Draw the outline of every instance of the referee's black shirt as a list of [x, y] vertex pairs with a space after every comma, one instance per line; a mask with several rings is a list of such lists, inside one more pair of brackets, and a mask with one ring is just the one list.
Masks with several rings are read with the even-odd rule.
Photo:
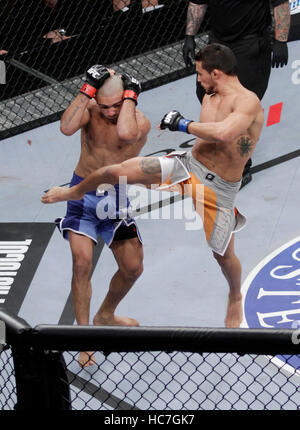
[[[271, 22], [270, 1], [268, 0], [194, 0], [190, 3], [201, 5], [207, 4], [209, 8], [209, 15], [210, 29], [218, 40], [230, 43], [242, 38], [246, 35], [263, 32], [270, 26]], [[274, 7], [286, 2], [288, 0], [271, 0], [271, 3]]]

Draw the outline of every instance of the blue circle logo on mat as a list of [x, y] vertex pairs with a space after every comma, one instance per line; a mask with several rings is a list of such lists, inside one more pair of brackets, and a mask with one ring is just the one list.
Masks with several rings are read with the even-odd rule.
[[[248, 276], [242, 286], [242, 290], [244, 301], [244, 320], [241, 326], [251, 328], [300, 329], [300, 237], [297, 237], [273, 252], [260, 262]], [[278, 358], [294, 368], [300, 370], [300, 356], [280, 356]]]

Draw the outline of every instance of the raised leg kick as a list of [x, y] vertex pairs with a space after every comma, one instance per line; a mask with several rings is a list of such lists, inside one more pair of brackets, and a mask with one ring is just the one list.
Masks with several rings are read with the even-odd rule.
[[139, 184], [148, 185], [161, 183], [161, 165], [158, 157], [136, 157], [118, 164], [102, 167], [96, 170], [80, 183], [70, 188], [60, 187], [54, 187], [44, 194], [41, 200], [44, 203], [53, 203], [62, 201], [77, 200], [82, 199], [86, 192], [95, 190], [98, 186], [107, 184], [112, 185], [118, 183], [121, 177], [125, 177], [128, 184]]
[[[85, 179], [70, 188], [54, 187], [42, 197], [42, 202], [47, 204], [67, 200], [81, 200], [87, 192], [91, 192], [100, 186], [121, 184], [123, 176], [125, 183], [150, 186], [164, 184], [180, 184], [181, 190], [186, 193], [185, 184], [189, 187], [196, 210], [202, 218], [207, 243], [215, 257], [229, 286], [229, 295], [225, 323], [226, 327], [239, 327], [242, 318], [241, 279], [241, 265], [234, 251], [234, 234], [245, 226], [246, 218], [235, 208], [235, 199], [240, 188], [242, 175], [245, 166], [252, 154], [259, 139], [264, 122], [263, 110], [257, 97], [241, 85], [236, 74], [237, 68], [236, 60], [230, 48], [217, 44], [210, 44], [197, 54], [196, 61], [197, 78], [207, 93], [204, 102], [199, 122], [187, 119], [175, 110], [168, 112], [161, 120], [159, 129], [192, 134], [197, 138], [191, 152], [178, 154], [170, 154], [166, 157], [137, 157], [137, 153], [131, 158], [116, 164], [93, 168], [92, 174], [84, 174]], [[124, 105], [128, 107], [127, 112], [121, 112], [119, 118], [126, 120], [123, 125], [128, 125], [128, 114], [133, 112], [137, 97], [131, 94], [140, 90], [134, 81], [125, 77], [126, 88]], [[99, 106], [108, 111], [105, 118], [115, 122], [114, 106], [119, 106], [120, 100], [117, 96], [115, 100], [98, 102]], [[95, 75], [103, 73], [101, 68], [93, 71]], [[88, 119], [87, 115], [81, 120], [83, 126]], [[131, 115], [133, 127], [137, 115]], [[169, 161], [172, 156], [175, 161]], [[241, 148], [241, 139], [244, 144]]]

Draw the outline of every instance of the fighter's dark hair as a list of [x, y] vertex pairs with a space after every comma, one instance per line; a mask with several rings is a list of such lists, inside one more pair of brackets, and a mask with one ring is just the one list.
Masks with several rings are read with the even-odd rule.
[[237, 76], [237, 62], [234, 54], [231, 49], [221, 44], [214, 43], [209, 45], [196, 53], [195, 58], [196, 61], [201, 61], [203, 69], [210, 73], [215, 69], [221, 70], [223, 72], [227, 75], [232, 76]]

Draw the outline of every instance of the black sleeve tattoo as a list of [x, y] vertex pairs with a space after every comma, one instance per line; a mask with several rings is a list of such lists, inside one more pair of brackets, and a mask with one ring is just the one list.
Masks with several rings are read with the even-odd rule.
[[207, 4], [201, 5], [194, 4], [190, 2], [188, 7], [187, 16], [186, 31], [186, 35], [196, 35], [199, 29], [202, 22], [207, 9]]
[[275, 38], [280, 41], [286, 42], [288, 39], [290, 24], [290, 14], [289, 3], [288, 1], [274, 8], [275, 31]]

